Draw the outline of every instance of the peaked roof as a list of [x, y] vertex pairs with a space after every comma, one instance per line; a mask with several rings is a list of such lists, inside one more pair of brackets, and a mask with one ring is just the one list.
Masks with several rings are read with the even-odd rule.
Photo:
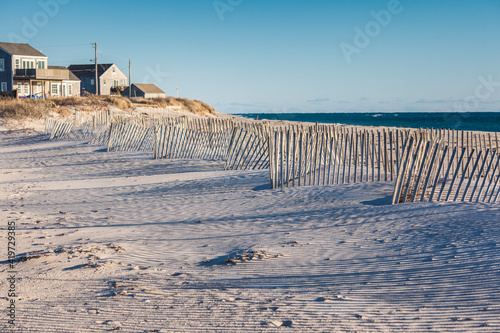
[[158, 94], [165, 94], [165, 92], [163, 91], [155, 85], [153, 84], [132, 84], [132, 86], [134, 86], [138, 89], [145, 93]]
[[73, 72], [69, 71], [69, 80], [76, 81], [80, 82], [81, 81]]
[[27, 44], [1, 42], [0, 43], [0, 47], [12, 55], [34, 56], [39, 57], [46, 57], [46, 56], [28, 44]]
[[[81, 79], [84, 78], [95, 78], [95, 65], [91, 64], [87, 64], [89, 65], [71, 65], [67, 68], [79, 78]], [[98, 64], [98, 75], [99, 77], [103, 75], [113, 64]]]

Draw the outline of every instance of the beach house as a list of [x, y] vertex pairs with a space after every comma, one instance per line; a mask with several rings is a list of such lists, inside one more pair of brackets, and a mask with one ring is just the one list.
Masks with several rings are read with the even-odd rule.
[[29, 96], [34, 97], [57, 96], [80, 96], [80, 80], [65, 67], [59, 66], [48, 66], [48, 57], [28, 44], [0, 42], [0, 90], [1, 94], [21, 97]]
[[[98, 64], [98, 89], [100, 95], [110, 95], [112, 90], [118, 88], [128, 86], [128, 77], [114, 64]], [[71, 65], [68, 67], [81, 81], [82, 91], [91, 94], [96, 94], [96, 69], [95, 64], [86, 64], [84, 65]]]
[[[159, 88], [153, 84], [133, 84], [127, 88], [123, 91], [122, 96], [127, 97], [133, 97], [154, 98], [166, 98], [166, 93]], [[129, 89], [131, 90], [129, 96]]]

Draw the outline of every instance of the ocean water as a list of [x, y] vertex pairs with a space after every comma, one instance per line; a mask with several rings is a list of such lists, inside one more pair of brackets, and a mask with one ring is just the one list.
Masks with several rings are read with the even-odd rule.
[[478, 131], [485, 131], [500, 132], [500, 112], [481, 112], [459, 113], [442, 112], [424, 113], [416, 113], [402, 112], [400, 113], [271, 113], [237, 114], [239, 116], [256, 119], [258, 115], [258, 119], [280, 120], [297, 121], [302, 122], [335, 123], [351, 125], [374, 126], [386, 126], [397, 127], [447, 129]]

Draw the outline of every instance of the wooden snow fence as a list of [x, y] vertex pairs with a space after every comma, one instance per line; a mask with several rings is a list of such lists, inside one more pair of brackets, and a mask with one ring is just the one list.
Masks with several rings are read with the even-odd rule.
[[57, 121], [55, 119], [51, 118], [46, 118], [45, 121], [45, 133], [46, 135], [50, 135], [53, 129], [54, 128]]
[[95, 145], [103, 145], [108, 146], [108, 151], [153, 151], [154, 131], [153, 127], [154, 123], [152, 119], [140, 115], [122, 114], [116, 114], [109, 118], [110, 123], [105, 125], [99, 125], [99, 118], [94, 124], [94, 128], [99, 129], [95, 131], [94, 135], [88, 144]]
[[225, 160], [227, 157], [227, 153], [235, 124], [232, 120], [209, 118], [198, 118], [178, 117], [180, 118], [163, 119], [161, 124], [155, 127], [154, 142], [154, 146], [153, 150], [155, 159], [163, 159], [167, 158], [174, 159], [192, 159]]
[[367, 182], [392, 181], [395, 177], [404, 141], [409, 135], [410, 131], [397, 129], [381, 130], [368, 129], [351, 126], [329, 125], [318, 125], [307, 127], [293, 125], [272, 130], [269, 139], [270, 173], [272, 188], [277, 188], [299, 186], [311, 186]]
[[[195, 118], [190, 117], [186, 116], [167, 116], [169, 117], [152, 118], [154, 126], [182, 126], [190, 128], [196, 125], [190, 125]], [[199, 119], [201, 118], [197, 118], [195, 119]], [[202, 118], [200, 119], [204, 119], [206, 118]]]
[[100, 112], [88, 112], [76, 111], [74, 119], [68, 120], [63, 122], [52, 118], [45, 118], [45, 133], [49, 135], [49, 140], [62, 139], [72, 139], [88, 141], [95, 141], [95, 138], [101, 136], [103, 132], [107, 130], [110, 119], [110, 111]]
[[108, 125], [104, 124], [96, 125], [83, 124], [79, 126], [74, 126], [70, 132], [67, 137], [69, 139], [73, 139], [85, 141], [89, 142], [93, 140], [96, 136], [103, 132], [108, 130]]
[[89, 141], [89, 145], [98, 146], [108, 146], [109, 142], [110, 132], [110, 126], [106, 125], [107, 124], [103, 124], [95, 127], [93, 132], [93, 136]]
[[[474, 152], [485, 151], [489, 149], [491, 154], [499, 153], [499, 142], [500, 138], [497, 132], [477, 132], [439, 129], [430, 129], [426, 130], [420, 130], [415, 133], [424, 134], [427, 140], [442, 140], [443, 147], [448, 146], [445, 158], [446, 163], [453, 161], [452, 155], [454, 147], [461, 148], [465, 148], [464, 159], [469, 159]], [[470, 168], [466, 170], [468, 176], [470, 176], [471, 169]], [[441, 170], [441, 176], [444, 176], [446, 170]], [[484, 158], [484, 152], [480, 158], [482, 162]], [[465, 165], [461, 165], [463, 172], [465, 169]], [[455, 164], [457, 163], [455, 155]]]
[[189, 117], [185, 116], [153, 118], [130, 114], [112, 115], [109, 111], [90, 114], [78, 113], [74, 121], [62, 122], [46, 118], [45, 129], [52, 139], [72, 138], [89, 141], [90, 145], [108, 145], [108, 151], [124, 150], [129, 151], [153, 151], [154, 159], [173, 158], [225, 160], [225, 170], [269, 169], [272, 188], [375, 182], [395, 181], [393, 204], [420, 201], [452, 201], [497, 202], [500, 190], [500, 154], [498, 133], [491, 133], [435, 129], [419, 129], [375, 128], [339, 125], [314, 125], [303, 123], [281, 125], [277, 126], [267, 122], [236, 121], [227, 119]]
[[[51, 123], [51, 128], [49, 134], [49, 140], [64, 139], [69, 139], [87, 141], [96, 145], [107, 145], [108, 141], [107, 137], [109, 136], [108, 131], [109, 133], [108, 126], [104, 124], [94, 126], [86, 124], [78, 126], [74, 125], [73, 121], [61, 122], [52, 119], [46, 119]], [[106, 138], [105, 142], [102, 142], [97, 140], [104, 137]]]
[[148, 141], [148, 137], [153, 138], [154, 127], [146, 127], [126, 122], [122, 122], [120, 123], [113, 123], [109, 130], [108, 151], [152, 151], [151, 139]]
[[412, 202], [452, 201], [487, 202], [497, 202], [500, 190], [499, 180], [500, 176], [500, 155], [496, 147], [484, 146], [482, 150], [470, 146], [460, 147], [455, 141], [455, 146], [444, 145], [445, 139], [430, 139], [421, 135], [413, 135], [406, 143], [403, 152], [393, 197], [393, 204]]
[[56, 121], [53, 124], [52, 129], [51, 129], [49, 138], [50, 140], [61, 139], [69, 138], [71, 131], [72, 130], [74, 125], [73, 121], [66, 122], [62, 122]]
[[74, 122], [76, 127], [84, 125], [96, 127], [100, 125], [110, 125], [112, 121], [113, 116], [111, 110], [103, 111], [90, 112], [80, 111], [76, 110], [75, 113], [75, 120]]
[[270, 163], [268, 142], [269, 134], [269, 127], [263, 124], [249, 123], [240, 123], [233, 131], [227, 155], [225, 170], [254, 170], [267, 169]]

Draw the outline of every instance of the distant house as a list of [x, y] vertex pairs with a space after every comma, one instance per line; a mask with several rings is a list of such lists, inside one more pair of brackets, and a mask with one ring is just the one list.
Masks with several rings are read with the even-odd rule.
[[[67, 97], [65, 96], [80, 96], [81, 82], [79, 78], [67, 68], [63, 66], [48, 66], [49, 70], [57, 71], [61, 73], [61, 77], [64, 76], [64, 78], [61, 84], [61, 87], [58, 86], [58, 92], [60, 89], [61, 93], [57, 96]], [[52, 92], [51, 90], [51, 95], [54, 95], [55, 91], [54, 88]], [[66, 80], [66, 74], [67, 73], [68, 77]]]
[[66, 67], [58, 66], [48, 66], [48, 58], [42, 53], [27, 44], [11, 43], [0, 42], [0, 91], [4, 94], [16, 95], [20, 97], [31, 96], [41, 97], [50, 96], [80, 96], [80, 82], [78, 78], [69, 71]]
[[[126, 75], [114, 64], [98, 64], [98, 73], [99, 95], [110, 95], [112, 87], [113, 88], [123, 87], [127, 85], [128, 79]], [[82, 92], [88, 92], [86, 93], [96, 94], [96, 86], [95, 77], [96, 79], [95, 65], [90, 64], [88, 65], [71, 65], [68, 67], [81, 81]]]
[[132, 84], [131, 87], [127, 87], [122, 94], [122, 96], [127, 97], [129, 96], [129, 89], [131, 89], [130, 93], [130, 97], [156, 98], [166, 98], [166, 93], [159, 88], [153, 84]]

